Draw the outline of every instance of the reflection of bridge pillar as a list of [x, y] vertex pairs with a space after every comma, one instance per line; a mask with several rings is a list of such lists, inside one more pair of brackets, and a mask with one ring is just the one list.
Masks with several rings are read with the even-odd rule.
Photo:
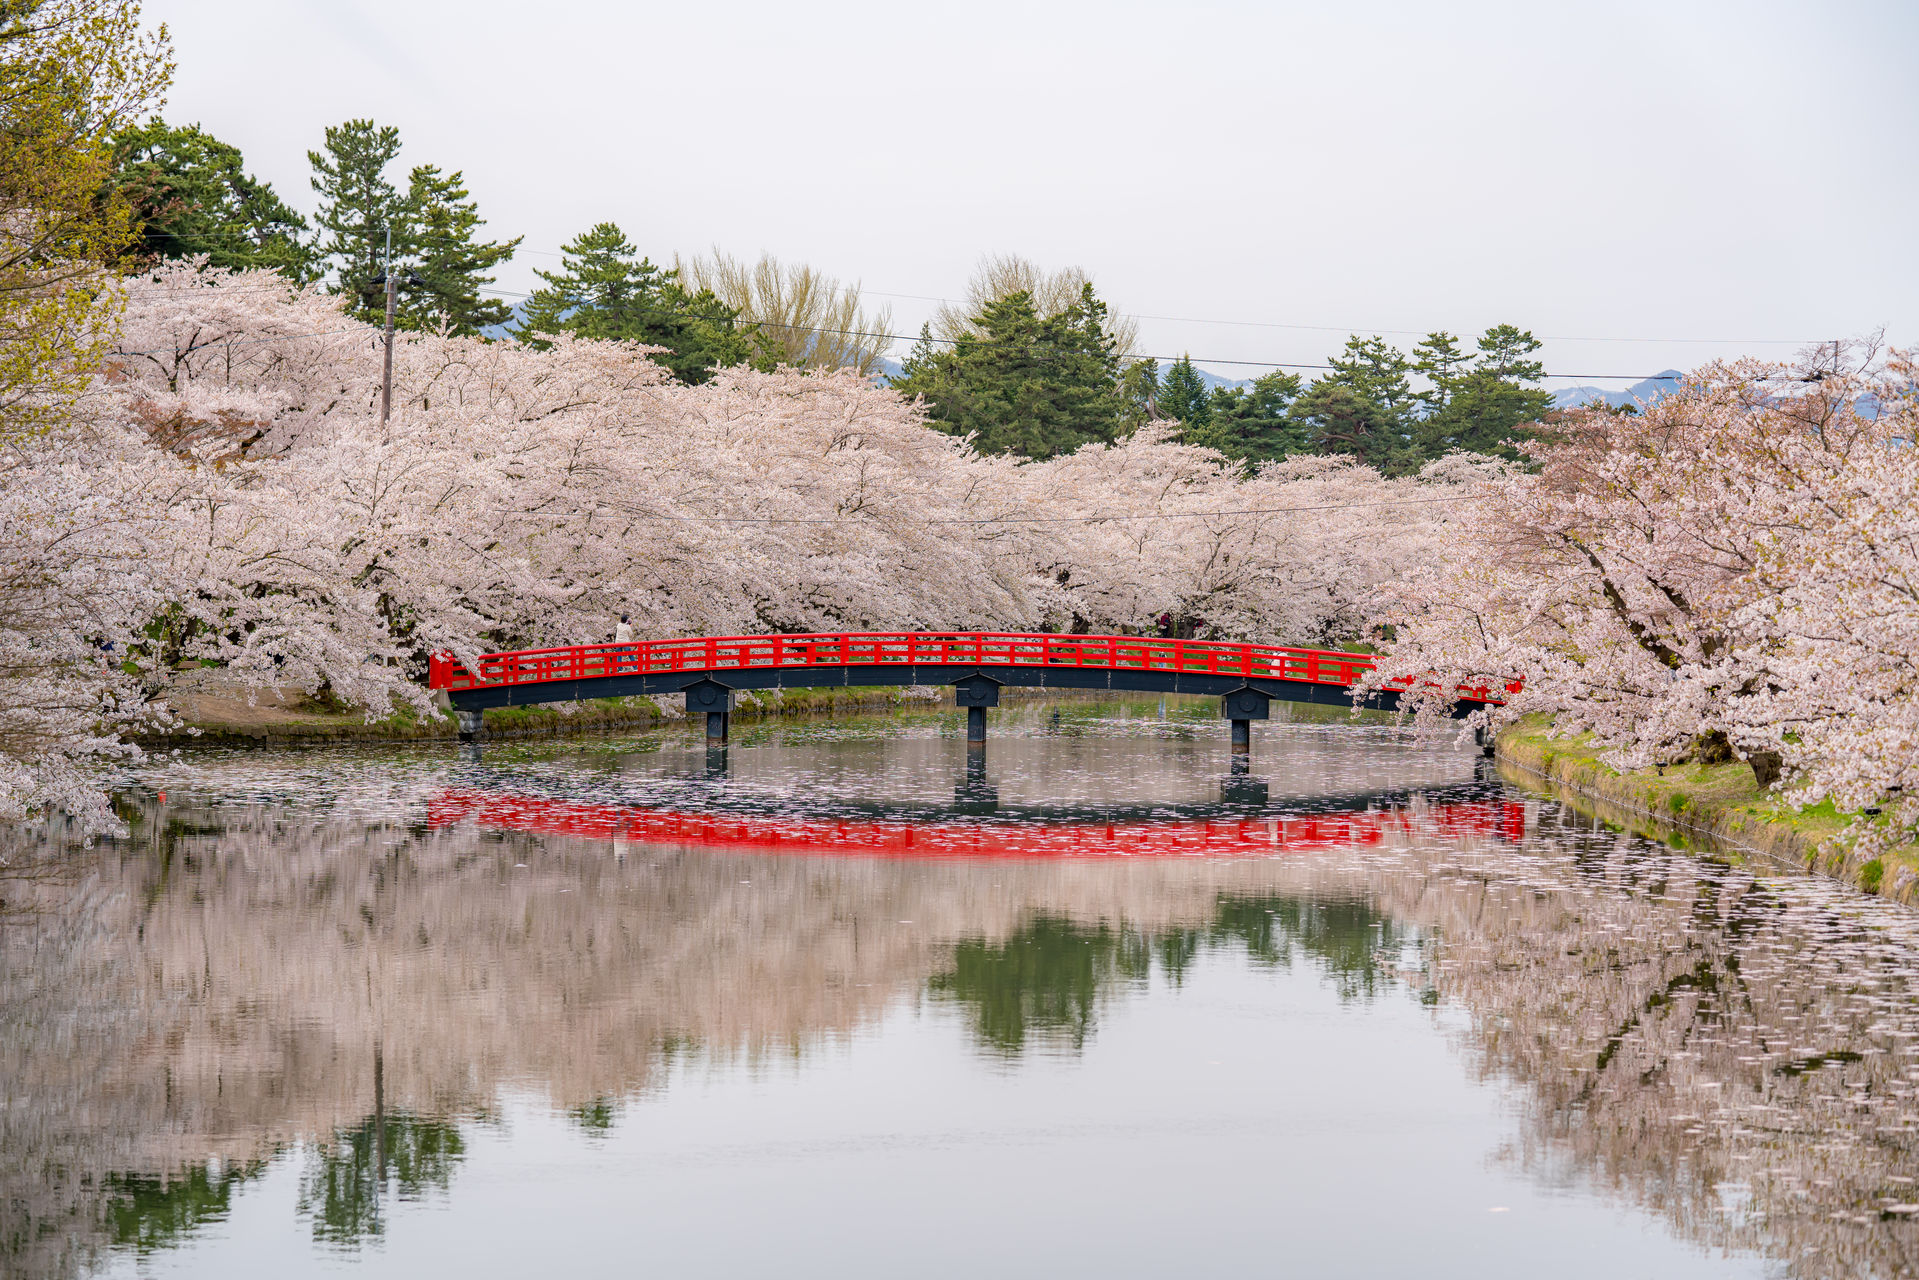
[[1242, 687], [1223, 696], [1221, 704], [1222, 714], [1231, 723], [1231, 750], [1236, 762], [1250, 753], [1251, 739], [1251, 721], [1255, 719], [1264, 720], [1270, 718], [1270, 695], [1250, 687]]
[[988, 814], [997, 810], [997, 789], [986, 781], [984, 745], [968, 742], [964, 779], [955, 788], [954, 807], [957, 812], [968, 814]]
[[706, 752], [705, 765], [706, 777], [713, 779], [724, 779], [728, 772], [728, 755], [722, 735], [720, 744], [715, 746], [710, 739]]
[[977, 746], [983, 748], [986, 738], [986, 708], [998, 706], [1000, 682], [982, 674], [977, 674], [955, 681], [956, 705], [967, 710], [967, 741], [969, 750]]
[[1269, 800], [1269, 786], [1265, 779], [1250, 776], [1243, 767], [1243, 757], [1234, 757], [1232, 773], [1220, 780], [1221, 802], [1228, 805], [1262, 807], [1266, 806]]

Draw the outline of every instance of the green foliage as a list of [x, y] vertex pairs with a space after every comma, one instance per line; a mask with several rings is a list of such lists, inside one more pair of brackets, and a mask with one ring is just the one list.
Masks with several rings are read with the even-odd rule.
[[458, 170], [448, 175], [432, 164], [414, 167], [404, 194], [387, 179], [385, 172], [400, 150], [399, 131], [364, 119], [326, 129], [323, 151], [307, 153], [314, 172], [311, 184], [323, 201], [315, 219], [321, 236], [315, 250], [334, 271], [333, 292], [354, 298], [353, 315], [376, 324], [384, 321], [384, 297], [372, 282], [382, 274], [390, 231], [393, 262], [416, 273], [425, 284], [399, 290], [396, 321], [399, 328], [437, 330], [470, 336], [487, 326], [506, 322], [511, 312], [501, 300], [481, 298], [481, 290], [495, 280], [489, 273], [513, 254], [521, 239], [490, 243], [477, 238], [483, 222]]
[[[1458, 450], [1514, 458], [1528, 426], [1552, 408], [1551, 396], [1534, 385], [1543, 378], [1543, 367], [1531, 356], [1541, 345], [1530, 333], [1505, 324], [1488, 329], [1471, 354], [1461, 348], [1459, 339], [1444, 330], [1427, 335], [1409, 358], [1379, 337], [1348, 339], [1344, 355], [1331, 357], [1332, 372], [1313, 383], [1290, 404], [1300, 447], [1309, 452], [1350, 455], [1393, 475], [1414, 472], [1429, 461]], [[1425, 386], [1415, 392], [1410, 378], [1417, 373]]]
[[935, 994], [969, 1005], [976, 1034], [983, 1046], [1007, 1057], [1019, 1054], [1031, 1032], [1043, 1032], [1083, 1048], [1104, 990], [1116, 980], [1143, 981], [1150, 971], [1151, 957], [1144, 938], [1102, 925], [1092, 928], [1040, 913], [1001, 946], [979, 941], [962, 942], [955, 948], [951, 970], [932, 979], [928, 985]]
[[1190, 355], [1183, 355], [1169, 367], [1160, 383], [1157, 405], [1162, 415], [1177, 420], [1186, 428], [1182, 438], [1194, 443], [1194, 436], [1202, 434], [1211, 421], [1210, 400], [1206, 384], [1192, 364]]
[[400, 193], [385, 177], [386, 168], [397, 155], [401, 145], [397, 128], [376, 126], [371, 120], [353, 120], [325, 130], [323, 151], [309, 151], [308, 158], [313, 170], [312, 187], [322, 200], [315, 219], [319, 236], [316, 250], [335, 274], [331, 291], [360, 300], [354, 314], [365, 320], [383, 319], [383, 306], [377, 310], [368, 304], [374, 278], [382, 272], [387, 234], [391, 229], [396, 253], [404, 250], [404, 230], [400, 222]]
[[157, 117], [147, 123], [123, 130], [114, 138], [112, 187], [130, 203], [141, 229], [138, 253], [148, 259], [206, 256], [212, 266], [234, 269], [273, 268], [304, 284], [320, 274], [317, 259], [304, 240], [309, 225], [266, 184], [246, 173], [241, 151], [193, 125], [173, 128]]
[[1458, 450], [1517, 459], [1516, 444], [1526, 436], [1525, 425], [1536, 422], [1552, 409], [1552, 396], [1535, 385], [1544, 377], [1543, 365], [1531, 356], [1542, 345], [1530, 333], [1504, 324], [1491, 327], [1477, 342], [1477, 355], [1469, 360], [1455, 348], [1450, 334], [1431, 334], [1417, 351], [1419, 368], [1427, 377], [1431, 388], [1425, 394], [1428, 411], [1418, 426], [1415, 451], [1422, 461]]
[[180, 1244], [204, 1225], [224, 1220], [229, 1215], [234, 1190], [264, 1172], [267, 1163], [259, 1161], [227, 1166], [216, 1173], [211, 1165], [191, 1166], [168, 1178], [128, 1173], [110, 1173], [105, 1181], [113, 1242], [143, 1255]]
[[1348, 455], [1391, 474], [1409, 470], [1410, 436], [1416, 405], [1409, 379], [1412, 367], [1403, 354], [1379, 337], [1361, 338], [1356, 335], [1348, 340], [1344, 355], [1328, 358], [1333, 371], [1308, 386], [1291, 407], [1309, 452]]
[[1227, 456], [1251, 463], [1277, 459], [1307, 450], [1299, 419], [1292, 415], [1289, 408], [1300, 393], [1300, 381], [1296, 375], [1276, 371], [1254, 380], [1252, 387], [1215, 387], [1210, 394], [1206, 432], [1192, 441], [1210, 447]]
[[[408, 329], [439, 330], [470, 337], [488, 326], [503, 324], [512, 317], [509, 306], [497, 298], [481, 298], [480, 289], [496, 280], [489, 272], [511, 257], [524, 237], [490, 243], [477, 238], [483, 223], [458, 171], [443, 175], [437, 166], [425, 165], [412, 169], [401, 220], [405, 230], [406, 257], [425, 286], [400, 291], [397, 324]], [[396, 228], [396, 254], [401, 233]]]
[[398, 1113], [368, 1118], [352, 1129], [339, 1131], [331, 1142], [319, 1148], [301, 1177], [297, 1210], [311, 1216], [316, 1240], [350, 1247], [385, 1233], [384, 1199], [390, 1182], [401, 1200], [418, 1200], [430, 1191], [446, 1192], [454, 1171], [465, 1156], [464, 1138], [455, 1124]]
[[1286, 967], [1297, 952], [1310, 958], [1344, 1001], [1374, 998], [1391, 980], [1379, 957], [1400, 949], [1405, 936], [1364, 901], [1221, 895], [1211, 925], [1146, 934], [1105, 924], [1090, 926], [1039, 913], [1000, 945], [976, 939], [956, 946], [950, 969], [928, 981], [931, 994], [967, 1008], [980, 1047], [1004, 1057], [1018, 1056], [1032, 1037], [1042, 1035], [1082, 1048], [1093, 1031], [1098, 1007], [1119, 987], [1144, 984], [1156, 964], [1171, 981], [1182, 982], [1195, 958], [1206, 950], [1237, 947], [1262, 967]]
[[643, 257], [615, 223], [601, 222], [563, 246], [561, 270], [535, 272], [546, 283], [526, 300], [516, 336], [534, 345], [545, 346], [542, 336], [566, 333], [590, 339], [638, 341], [668, 349], [654, 357], [684, 383], [705, 382], [713, 369], [748, 362], [768, 364], [774, 356], [749, 328], [739, 323], [738, 314], [709, 290], [688, 293], [675, 270], [659, 268]]
[[1087, 283], [1074, 303], [1052, 316], [1041, 316], [1030, 293], [1021, 290], [987, 302], [970, 320], [977, 333], [941, 350], [926, 328], [892, 386], [906, 396], [925, 396], [932, 427], [956, 435], [972, 437], [980, 451], [1046, 459], [1094, 442], [1111, 443], [1137, 414], [1132, 397], [1149, 378], [1136, 378], [1123, 387], [1117, 346], [1104, 330], [1107, 308]]
[[[1159, 392], [1158, 361], [1148, 358], [1127, 363], [1121, 370], [1118, 390], [1121, 420], [1120, 435], [1129, 435], [1147, 422], [1153, 420], [1156, 412]], [[926, 341], [926, 334], [922, 332], [922, 342]]]

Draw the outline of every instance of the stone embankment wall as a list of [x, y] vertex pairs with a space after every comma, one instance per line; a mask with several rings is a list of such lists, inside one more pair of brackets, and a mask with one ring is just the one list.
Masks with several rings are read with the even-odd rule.
[[1496, 745], [1496, 761], [1513, 781], [1538, 788], [1541, 783], [1577, 808], [1675, 845], [1728, 856], [1803, 867], [1908, 905], [1919, 905], [1919, 847], [1908, 845], [1882, 858], [1857, 856], [1843, 836], [1851, 816], [1834, 813], [1829, 805], [1801, 813], [1777, 795], [1761, 791], [1749, 767], [1742, 763], [1714, 766], [1686, 765], [1621, 773], [1606, 766], [1583, 738], [1554, 738], [1548, 726], [1532, 718], [1501, 731]]

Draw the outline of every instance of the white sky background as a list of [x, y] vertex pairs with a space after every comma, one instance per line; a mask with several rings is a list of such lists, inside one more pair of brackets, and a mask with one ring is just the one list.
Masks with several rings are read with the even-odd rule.
[[[1083, 265], [1114, 308], [1157, 318], [1142, 321], [1144, 353], [1193, 356], [1230, 377], [1261, 372], [1221, 360], [1319, 362], [1351, 332], [1475, 332], [1507, 320], [1547, 338], [1548, 369], [1571, 374], [1647, 374], [1727, 354], [1789, 355], [1795, 343], [1886, 329], [1895, 342], [1919, 340], [1919, 4], [1851, 2], [1344, 3], [762, 3], [504, 3], [499, 0], [146, 0], [147, 20], [169, 24], [180, 68], [165, 114], [242, 147], [251, 170], [310, 213], [307, 153], [328, 125], [363, 116], [402, 130], [401, 163], [463, 169], [493, 236], [527, 236], [499, 287], [525, 291], [559, 245], [597, 220], [615, 220], [655, 262], [717, 246], [750, 259], [766, 249], [888, 294], [954, 297], [983, 252], [1020, 252], [1047, 267]], [[891, 301], [896, 332], [914, 333], [933, 302]]]

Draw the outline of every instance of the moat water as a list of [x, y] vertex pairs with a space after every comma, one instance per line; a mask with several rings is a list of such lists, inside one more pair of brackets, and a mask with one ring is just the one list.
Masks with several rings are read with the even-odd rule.
[[1395, 728], [1280, 722], [1257, 726], [1250, 771], [1235, 776], [1212, 704], [1075, 700], [999, 708], [985, 756], [969, 758], [954, 711], [738, 725], [722, 759], [689, 729], [575, 741], [177, 754], [124, 778], [126, 837], [81, 849], [24, 841], [0, 881], [0, 1276], [951, 1276], [1236, 1274], [1468, 1277], [1901, 1276], [1919, 1267], [1919, 915], [1791, 870], [1705, 858], [1621, 833], [1500, 777], [1467, 746], [1419, 743]]

